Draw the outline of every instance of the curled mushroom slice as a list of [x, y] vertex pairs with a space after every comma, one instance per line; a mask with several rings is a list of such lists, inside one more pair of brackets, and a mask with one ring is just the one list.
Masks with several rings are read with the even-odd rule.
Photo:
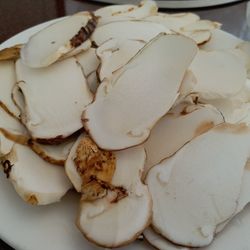
[[231, 217], [236, 210], [241, 188], [241, 184], [245, 165], [249, 156], [250, 144], [249, 140], [250, 134], [250, 130], [245, 124], [231, 125], [226, 123], [217, 126], [207, 132], [195, 138], [181, 149], [172, 157], [164, 161], [150, 170], [147, 176], [146, 181], [153, 199], [153, 217], [152, 224], [155, 229], [162, 235], [173, 242], [181, 245], [193, 247], [201, 247], [210, 244], [213, 239], [217, 226]]
[[98, 23], [98, 25], [102, 25], [106, 24], [110, 22], [125, 20], [139, 20], [149, 16], [154, 15], [157, 13], [158, 8], [156, 2], [151, 0], [142, 0], [138, 6], [134, 5], [113, 5], [99, 9], [95, 12], [95, 15], [101, 17]]
[[206, 132], [213, 127], [223, 122], [223, 117], [219, 111], [210, 105], [198, 105], [185, 103], [177, 106], [161, 119], [154, 127], [151, 131], [150, 135], [148, 139], [144, 144], [147, 156], [145, 167], [145, 173], [153, 166], [158, 163], [162, 160], [172, 155], [178, 151], [181, 147], [194, 138], [199, 135]]
[[19, 58], [20, 56], [20, 51], [23, 45], [19, 44], [15, 45], [11, 47], [5, 48], [1, 50], [0, 51], [0, 61], [13, 60], [15, 60]]
[[25, 124], [33, 138], [40, 142], [44, 142], [52, 144], [57, 143], [82, 128], [81, 119], [81, 113], [92, 100], [93, 96], [89, 90], [81, 68], [74, 58], [69, 58], [62, 61], [58, 62], [47, 68], [33, 69], [25, 66], [19, 59], [16, 64], [16, 69], [18, 82], [18, 86], [21, 90], [25, 101]]
[[70, 52], [78, 47], [90, 37], [96, 26], [97, 20], [95, 16], [85, 11], [85, 14], [79, 15], [75, 15], [65, 18], [54, 23], [40, 31], [31, 37], [28, 42], [21, 50], [21, 56], [22, 62], [30, 67], [36, 68], [45, 67], [55, 62], [62, 56]]
[[113, 38], [118, 40], [118, 43], [123, 40], [141, 40], [145, 42], [148, 42], [157, 35], [162, 32], [166, 32], [169, 33], [171, 32], [162, 25], [157, 23], [155, 23], [141, 20], [139, 21], [122, 21], [109, 23], [102, 26], [96, 28], [91, 38], [95, 43], [99, 46], [110, 39]]
[[6, 61], [0, 61], [0, 84], [1, 88], [0, 95], [0, 106], [5, 109], [8, 113], [17, 118], [20, 118], [20, 111], [13, 102], [11, 97], [12, 91], [16, 82], [16, 80], [15, 65], [13, 61], [8, 60]]
[[201, 94], [204, 98], [211, 99], [231, 97], [238, 93], [244, 85], [246, 81], [246, 70], [244, 66], [238, 58], [230, 53], [225, 51], [214, 51], [208, 52], [200, 50], [197, 54], [189, 68], [193, 73], [197, 81], [193, 91]]
[[28, 203], [35, 205], [44, 205], [56, 202], [60, 200], [71, 187], [71, 183], [66, 176], [63, 168], [50, 164], [46, 162], [34, 153], [27, 147], [19, 144], [15, 144], [10, 153], [0, 160], [7, 177], [12, 183], [16, 191], [21, 198]]
[[[187, 68], [195, 55], [197, 48], [193, 41], [185, 37], [177, 35], [173, 35], [161, 34], [155, 38], [142, 49], [125, 66], [120, 69], [120, 73], [109, 81], [103, 82], [100, 86], [102, 94], [96, 96], [95, 101], [89, 105], [83, 115], [83, 122], [84, 126], [99, 147], [104, 149], [111, 150], [122, 149], [139, 144], [146, 140], [149, 135], [151, 129], [154, 125], [171, 107], [176, 100], [182, 79]], [[151, 95], [151, 102], [148, 101], [148, 95]]]
[[174, 244], [163, 237], [159, 234], [154, 231], [153, 228], [149, 227], [148, 228], [144, 230], [143, 235], [148, 243], [157, 249], [162, 250], [190, 250], [192, 249], [183, 246], [179, 246]]
[[148, 189], [141, 181], [141, 175], [146, 156], [143, 147], [142, 146], [115, 152], [116, 160], [116, 169], [111, 184], [122, 189], [124, 191], [114, 190], [108, 191], [108, 195], [93, 202], [81, 202], [81, 205], [77, 221], [77, 225], [87, 239], [101, 246], [110, 248], [122, 246], [128, 244], [137, 238], [148, 225], [151, 217], [151, 208], [152, 204]]

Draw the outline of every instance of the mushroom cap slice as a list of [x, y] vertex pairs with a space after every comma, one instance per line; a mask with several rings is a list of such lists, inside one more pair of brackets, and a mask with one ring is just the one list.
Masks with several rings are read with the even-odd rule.
[[[141, 143], [146, 140], [149, 135], [151, 129], [155, 124], [171, 107], [176, 100], [182, 79], [187, 68], [191, 62], [197, 50], [195, 43], [191, 39], [178, 35], [171, 35], [161, 34], [155, 38], [142, 49], [125, 66], [120, 69], [120, 74], [115, 75], [115, 78], [101, 84], [99, 88], [105, 90], [102, 95], [97, 95], [94, 102], [88, 106], [86, 110], [83, 114], [83, 123], [85, 128], [90, 134], [99, 147], [108, 150], [114, 150], [127, 148]], [[149, 103], [148, 95], [152, 96]]]
[[173, 155], [175, 153], [184, 145], [191, 140], [197, 136], [207, 131], [216, 125], [220, 124], [224, 121], [223, 117], [219, 111], [210, 105], [199, 105], [184, 103], [177, 106], [166, 115], [160, 119], [151, 131], [150, 135], [146, 142], [144, 143], [144, 147], [146, 151], [147, 157], [145, 165], [145, 173], [153, 166], [157, 164], [162, 160]]
[[25, 124], [32, 136], [34, 138], [42, 142], [48, 142], [52, 143], [69, 136], [81, 128], [82, 128], [81, 119], [81, 114], [87, 105], [91, 102], [93, 98], [92, 94], [89, 90], [81, 68], [74, 58], [69, 58], [62, 61], [58, 62], [47, 68], [33, 69], [25, 66], [19, 59], [16, 64], [16, 69], [18, 82], [18, 86], [21, 90], [23, 94], [25, 103]]
[[1, 88], [0, 95], [0, 106], [2, 106], [8, 113], [17, 118], [20, 118], [20, 111], [16, 106], [12, 100], [11, 96], [12, 90], [16, 82], [15, 64], [14, 61], [6, 60], [8, 61], [0, 61], [0, 84]]
[[98, 245], [110, 248], [122, 246], [128, 244], [137, 238], [148, 225], [150, 221], [152, 204], [150, 195], [146, 186], [141, 181], [141, 175], [146, 157], [143, 147], [139, 146], [134, 148], [115, 152], [116, 158], [116, 169], [112, 181], [113, 185], [125, 188], [127, 191], [125, 197], [116, 201], [116, 195], [111, 190], [106, 197], [97, 200], [93, 202], [81, 202], [81, 205], [78, 217], [77, 224], [79, 228], [83, 233], [86, 238]]
[[10, 153], [2, 159], [1, 158], [1, 163], [4, 168], [9, 167], [9, 178], [13, 185], [16, 191], [23, 200], [34, 205], [44, 205], [56, 202], [60, 200], [71, 187], [71, 184], [64, 172], [63, 168], [53, 165], [45, 161], [38, 156], [34, 153], [27, 147], [19, 144], [15, 144]]
[[92, 72], [96, 71], [100, 63], [100, 62], [96, 54], [96, 49], [92, 48], [90, 48], [90, 49], [75, 56], [77, 61], [81, 66], [83, 70], [84, 74], [86, 77], [90, 75]]
[[102, 17], [99, 19], [98, 26], [103, 25], [112, 22], [124, 20], [139, 20], [149, 16], [157, 14], [158, 7], [157, 6], [156, 2], [151, 0], [142, 0], [138, 6], [134, 5], [113, 5], [99, 9], [94, 13], [96, 14], [94, 15]]
[[181, 245], [193, 247], [201, 247], [210, 244], [213, 239], [216, 230], [216, 226], [230, 218], [234, 213], [237, 207], [237, 203], [240, 193], [242, 179], [245, 165], [249, 156], [250, 148], [250, 144], [249, 140], [250, 132], [249, 128], [245, 124], [231, 125], [226, 123], [217, 126], [207, 132], [195, 138], [181, 149], [172, 157], [164, 161], [150, 170], [146, 179], [153, 201], [153, 217], [152, 224], [155, 229], [162, 235], [173, 242]]
[[121, 42], [118, 46], [114, 46], [117, 45], [113, 40], [114, 39], [111, 39], [106, 42], [103, 43], [97, 50], [98, 57], [101, 59], [101, 63], [100, 67], [98, 71], [100, 81], [102, 81], [106, 78], [110, 78], [114, 72], [128, 63], [130, 59], [131, 59], [135, 56], [137, 52], [145, 46], [145, 42], [141, 41], [133, 40], [125, 40]]
[[145, 20], [158, 23], [163, 25], [168, 29], [176, 31], [178, 31], [183, 27], [193, 23], [199, 20], [200, 19], [199, 16], [193, 13], [185, 13], [171, 14], [161, 13], [157, 13], [157, 15], [153, 15], [146, 18], [145, 19]]
[[244, 85], [246, 81], [246, 70], [244, 66], [238, 58], [230, 53], [225, 51], [214, 51], [208, 52], [200, 50], [197, 54], [189, 68], [193, 73], [197, 81], [193, 91], [198, 93], [208, 99], [212, 99], [224, 97], [230, 97], [238, 93]]
[[48, 162], [52, 164], [61, 165], [59, 166], [64, 166], [70, 151], [75, 141], [75, 138], [73, 137], [68, 140], [60, 144], [56, 145], [48, 145], [40, 144], [32, 140], [28, 142], [29, 147], [43, 159]]
[[148, 243], [157, 249], [162, 250], [189, 250], [191, 249], [183, 246], [180, 246], [176, 245], [169, 241], [159, 234], [154, 231], [153, 228], [149, 227], [148, 228], [144, 230], [143, 235]]
[[110, 39], [113, 38], [118, 40], [118, 42], [129, 39], [130, 40], [141, 40], [145, 42], [148, 42], [153, 38], [160, 33], [165, 32], [169, 33], [169, 30], [164, 27], [163, 25], [156, 23], [141, 20], [139, 21], [120, 21], [109, 23], [99, 27], [97, 27], [92, 35], [91, 39], [99, 46]]
[[233, 218], [233, 219], [222, 232], [217, 235], [216, 236], [214, 241], [207, 247], [201, 249], [205, 250], [220, 250], [225, 249], [229, 250], [242, 249], [249, 249], [250, 245], [249, 231], [250, 229], [250, 206], [248, 205], [242, 212]]
[[79, 46], [88, 39], [91, 34], [94, 30], [96, 25], [96, 18], [89, 13], [85, 12], [85, 14], [79, 15], [75, 15], [67, 17], [52, 24], [43, 29], [31, 37], [28, 42], [21, 50], [21, 56], [22, 62], [30, 67], [36, 68], [45, 67], [55, 62], [62, 56], [70, 52]]
[[208, 51], [221, 50], [225, 50], [234, 49], [238, 44], [242, 42], [242, 40], [231, 34], [225, 31], [219, 29], [215, 29], [211, 31], [211, 37], [209, 41], [199, 47], [202, 49]]

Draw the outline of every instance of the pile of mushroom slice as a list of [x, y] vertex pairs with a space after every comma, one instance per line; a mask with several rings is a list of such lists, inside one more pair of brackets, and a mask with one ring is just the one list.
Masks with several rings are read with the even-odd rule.
[[97, 10], [93, 13], [83, 11], [57, 21], [30, 37], [26, 44], [18, 44], [0, 51], [0, 165], [19, 196], [26, 202], [33, 205], [47, 205], [61, 200], [68, 190], [73, 188], [79, 195], [80, 205], [75, 224], [87, 240], [101, 247], [114, 248], [129, 244], [142, 235], [145, 241], [161, 250], [189, 249], [216, 250], [250, 248], [248, 233], [250, 229], [249, 203], [250, 173], [250, 44], [222, 30], [221, 24], [215, 21], [203, 20], [194, 13], [167, 14], [158, 12], [157, 4], [151, 0], [144, 0], [140, 4], [112, 5]]

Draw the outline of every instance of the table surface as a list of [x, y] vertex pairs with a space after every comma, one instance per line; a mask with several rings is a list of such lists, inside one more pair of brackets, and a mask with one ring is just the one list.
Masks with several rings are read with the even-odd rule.
[[[73, 13], [84, 10], [88, 10], [93, 11], [105, 5], [94, 1], [74, 0], [22, 0], [20, 5], [20, 0], [14, 0], [8, 1], [4, 0], [0, 0], [0, 43], [11, 37], [15, 34], [35, 25], [61, 16], [73, 14]], [[196, 13], [204, 19], [209, 19], [223, 23], [223, 29], [224, 29], [246, 40], [250, 40], [250, 12], [249, 1], [244, 1], [231, 5], [225, 5], [220, 7], [205, 9], [198, 9], [188, 10]], [[0, 240], [0, 250], [10, 250], [13, 249], [9, 247]], [[177, 12], [177, 10], [164, 9], [160, 11], [171, 12]]]

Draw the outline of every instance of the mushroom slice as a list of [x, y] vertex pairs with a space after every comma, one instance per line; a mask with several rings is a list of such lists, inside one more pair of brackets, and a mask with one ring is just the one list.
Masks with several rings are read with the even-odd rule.
[[81, 202], [81, 205], [78, 217], [77, 224], [79, 228], [87, 239], [95, 243], [100, 246], [110, 248], [122, 246], [128, 244], [137, 238], [148, 225], [150, 221], [152, 205], [150, 195], [147, 187], [141, 181], [141, 175], [146, 157], [143, 147], [142, 146], [115, 152], [116, 160], [116, 169], [111, 184], [117, 187], [122, 187], [126, 192], [120, 194], [115, 191], [108, 191], [108, 195], [93, 202]]
[[45, 161], [38, 156], [27, 147], [19, 144], [15, 144], [11, 152], [3, 158], [1, 159], [1, 163], [6, 172], [7, 170], [7, 176], [10, 180], [19, 196], [25, 201], [33, 205], [44, 205], [56, 202], [60, 200], [71, 187], [71, 184], [64, 172], [63, 168], [50, 164]]
[[144, 47], [146, 42], [134, 40], [125, 40], [121, 42], [118, 46], [111, 46], [116, 44], [112, 39], [105, 42], [97, 49], [97, 54], [101, 60], [101, 65], [98, 72], [100, 80], [103, 81], [105, 77], [106, 78], [110, 78], [114, 72], [128, 63], [130, 59], [134, 57], [138, 51]]
[[227, 32], [222, 30], [216, 29], [215, 29], [211, 31], [211, 37], [209, 41], [204, 44], [200, 46], [200, 48], [207, 51], [222, 50], [227, 50], [234, 49], [238, 44], [242, 42], [242, 40]]
[[114, 5], [106, 7], [100, 9], [95, 12], [95, 15], [101, 17], [98, 23], [98, 25], [102, 25], [106, 24], [110, 22], [125, 20], [140, 20], [146, 17], [157, 14], [158, 7], [157, 6], [156, 2], [151, 0], [142, 0], [138, 6], [134, 5]]
[[219, 29], [221, 26], [221, 24], [217, 22], [215, 22], [208, 20], [197, 20], [197, 21], [184, 26], [179, 29], [182, 31], [210, 31], [215, 29]]
[[16, 80], [15, 65], [13, 61], [8, 60], [6, 61], [0, 61], [0, 84], [1, 88], [0, 95], [0, 106], [5, 109], [8, 113], [17, 118], [20, 118], [20, 111], [16, 106], [12, 100], [11, 96], [12, 90], [16, 82]]
[[34, 141], [30, 140], [28, 143], [28, 144], [35, 153], [36, 153], [42, 158], [46, 161], [52, 164], [61, 165], [59, 166], [64, 166], [70, 151], [75, 141], [75, 138], [73, 137], [68, 140], [60, 144], [56, 145], [46, 145], [40, 144]]
[[149, 227], [148, 228], [144, 230], [143, 235], [148, 243], [157, 249], [162, 250], [189, 250], [191, 249], [183, 246], [179, 246], [174, 244], [163, 237], [159, 234], [154, 231], [153, 228]]
[[96, 54], [96, 49], [92, 48], [90, 48], [90, 49], [84, 52], [77, 55], [76, 58], [77, 61], [81, 66], [83, 70], [84, 74], [86, 77], [93, 72], [96, 71], [100, 63], [100, 62]]
[[25, 124], [32, 136], [40, 142], [53, 143], [59, 142], [72, 134], [81, 128], [82, 128], [81, 119], [81, 113], [92, 100], [93, 96], [89, 90], [81, 68], [73, 57], [68, 59], [58, 62], [47, 68], [33, 69], [25, 66], [19, 59], [16, 64], [16, 69], [18, 82], [18, 86], [21, 90], [23, 94], [25, 102]]
[[233, 96], [239, 92], [244, 85], [246, 81], [246, 70], [244, 66], [238, 58], [230, 53], [225, 51], [214, 51], [208, 52], [200, 50], [197, 54], [192, 63], [190, 69], [193, 73], [198, 83], [194, 87], [194, 92], [197, 92], [205, 98], [210, 99], [225, 97], [229, 97]]
[[184, 13], [172, 14], [158, 13], [158, 14], [153, 16], [153, 15], [146, 18], [145, 19], [145, 20], [161, 24], [165, 26], [166, 28], [171, 30], [178, 31], [183, 27], [193, 23], [199, 20], [200, 19], [199, 16], [193, 13]]
[[199, 45], [208, 42], [211, 37], [211, 32], [206, 30], [204, 30], [199, 31], [183, 31], [180, 33], [192, 39]]
[[[182, 36], [162, 34], [155, 38], [142, 49], [138, 52], [136, 56], [130, 60], [128, 64], [121, 68], [119, 74], [109, 81], [102, 83], [99, 88], [106, 90], [106, 95], [96, 95], [95, 101], [89, 105], [83, 115], [83, 123], [86, 129], [99, 147], [108, 150], [114, 150], [127, 148], [141, 143], [146, 140], [149, 135], [151, 129], [158, 120], [171, 108], [177, 97], [181, 82], [187, 68], [195, 55], [197, 48], [195, 44], [192, 40]], [[151, 101], [147, 98], [151, 95]], [[105, 87], [101, 86], [106, 83]]]
[[145, 167], [145, 173], [153, 166], [160, 162], [162, 160], [172, 155], [178, 151], [181, 147], [194, 138], [199, 135], [206, 132], [213, 127], [223, 122], [223, 117], [219, 111], [210, 105], [198, 105], [185, 103], [177, 106], [161, 119], [154, 127], [151, 131], [150, 135], [148, 139], [144, 144], [147, 156]]
[[118, 40], [118, 43], [123, 40], [141, 40], [145, 42], [148, 42], [157, 35], [162, 32], [165, 32], [170, 33], [170, 31], [160, 24], [141, 20], [142, 21], [120, 21], [109, 23], [99, 27], [97, 27], [92, 35], [91, 39], [99, 46], [110, 39], [113, 38]]
[[55, 62], [61, 57], [66, 54], [72, 51], [79, 46], [88, 39], [94, 30], [96, 26], [97, 21], [96, 17], [86, 11], [85, 14], [79, 15], [74, 15], [63, 19], [57, 22], [50, 25], [37, 33], [30, 38], [28, 42], [21, 50], [21, 56], [22, 62], [30, 67], [36, 68], [45, 67]]
[[87, 76], [87, 83], [89, 88], [92, 93], [96, 93], [97, 89], [99, 86], [99, 81], [97, 76], [97, 72], [95, 71], [91, 73]]
[[181, 149], [171, 158], [164, 161], [150, 170], [147, 176], [146, 181], [153, 199], [153, 216], [152, 225], [160, 234], [176, 244], [193, 247], [201, 247], [210, 244], [213, 239], [217, 226], [231, 217], [234, 213], [237, 207], [237, 202], [239, 197], [244, 169], [246, 163], [249, 156], [250, 144], [250, 130], [245, 124], [231, 125], [226, 123], [217, 126], [207, 132], [195, 138]]
[[23, 45], [19, 44], [15, 45], [11, 47], [5, 48], [1, 50], [0, 51], [0, 61], [13, 60], [15, 60], [19, 58], [20, 56], [20, 51]]
[[216, 235], [215, 239], [212, 243], [212, 244], [205, 248], [202, 249], [204, 250], [220, 250], [225, 249], [229, 250], [242, 249], [249, 249], [250, 245], [249, 231], [250, 229], [250, 205], [248, 205], [241, 213], [236, 216], [235, 217], [220, 234]]

